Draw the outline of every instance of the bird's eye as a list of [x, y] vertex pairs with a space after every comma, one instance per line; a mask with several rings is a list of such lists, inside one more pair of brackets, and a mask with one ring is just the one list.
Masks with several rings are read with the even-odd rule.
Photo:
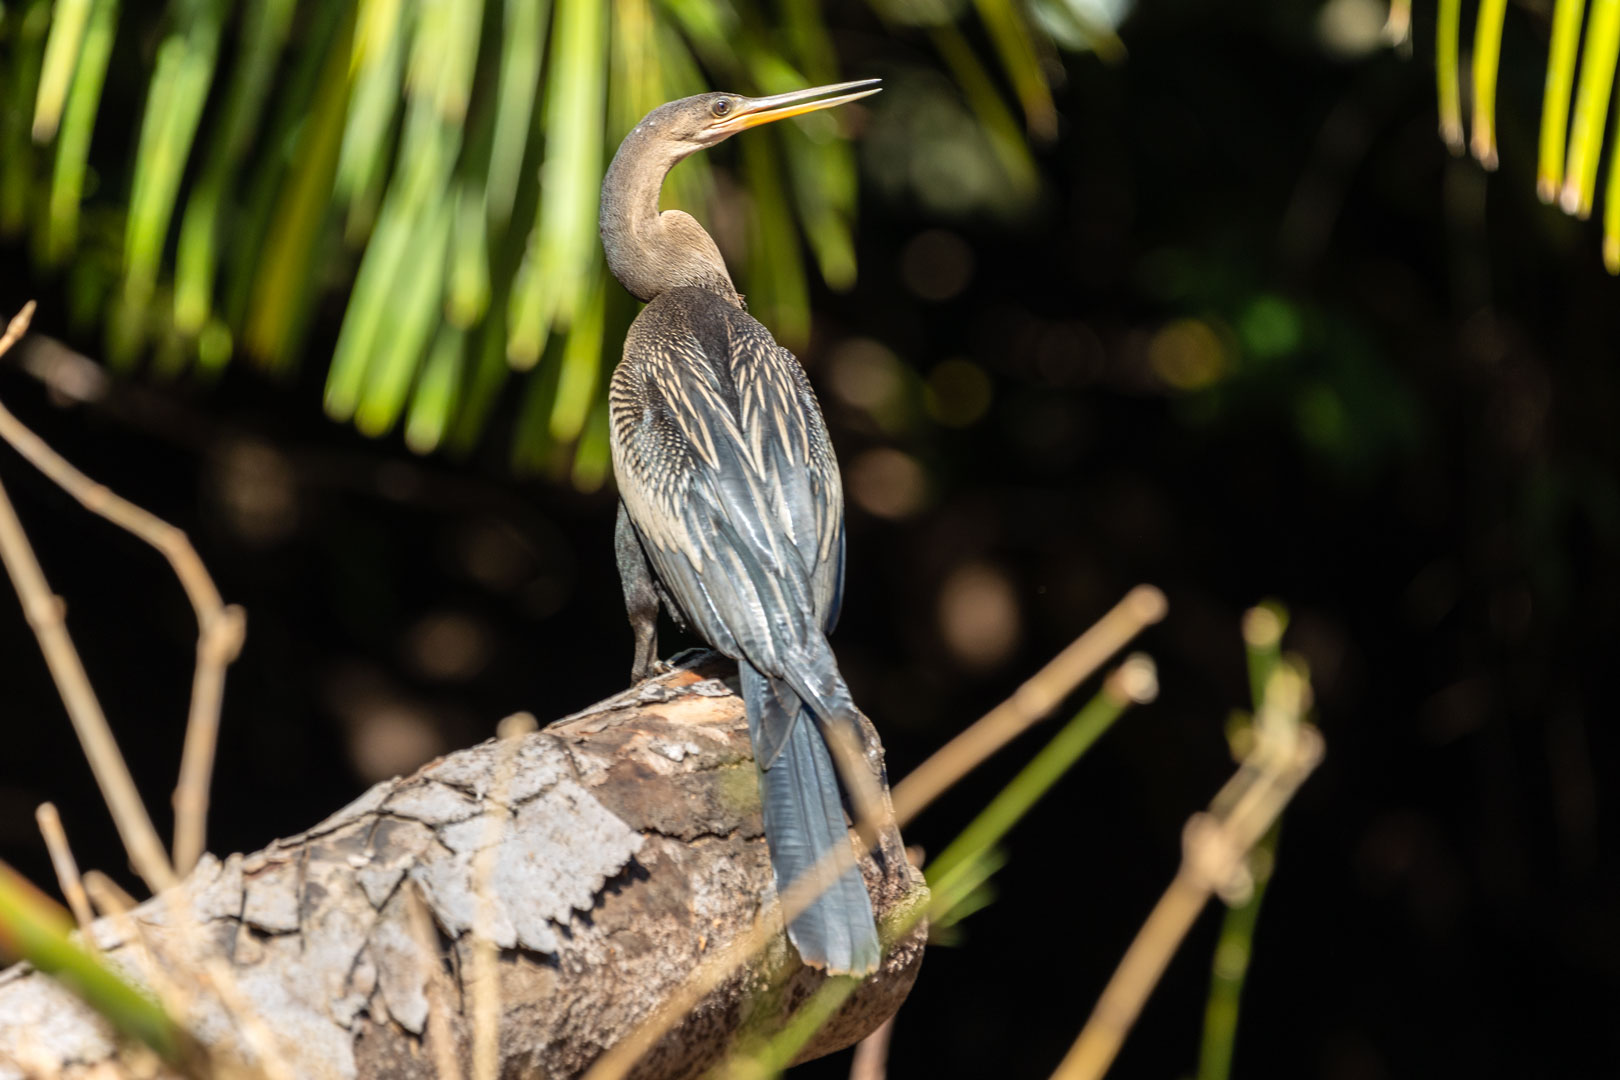
[[722, 118], [726, 116], [731, 112], [733, 103], [727, 98], [719, 98], [712, 103], [711, 109], [712, 114], [717, 118]]

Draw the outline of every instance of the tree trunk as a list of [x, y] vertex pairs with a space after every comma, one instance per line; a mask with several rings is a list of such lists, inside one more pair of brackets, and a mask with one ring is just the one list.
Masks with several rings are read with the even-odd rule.
[[[488, 742], [432, 762], [410, 777], [381, 783], [313, 829], [250, 855], [204, 860], [183, 886], [93, 928], [97, 945], [133, 979], [155, 990], [206, 1048], [296, 1077], [438, 1078], [451, 1050], [462, 1075], [471, 1075], [476, 926], [498, 943], [500, 1076], [576, 1076], [653, 1009], [706, 955], [745, 931], [774, 891], [761, 824], [756, 777], [741, 700], [712, 675], [731, 673], [706, 654], [694, 668], [682, 668], [520, 739]], [[108, 1080], [149, 1074], [105, 1022], [50, 979], [21, 966], [0, 975], [0, 1080], [62, 1075]], [[769, 950], [705, 1000], [640, 1063], [637, 1077], [693, 1077], [721, 1060], [740, 1034], [771, 1031], [825, 979], [804, 966], [779, 930]], [[921, 927], [891, 945], [881, 971], [862, 985], [801, 1055], [811, 1058], [853, 1044], [894, 1012], [914, 981], [924, 949]], [[923, 901], [924, 887], [892, 831], [863, 866], [879, 918]], [[881, 770], [881, 752], [869, 732], [868, 757]]]

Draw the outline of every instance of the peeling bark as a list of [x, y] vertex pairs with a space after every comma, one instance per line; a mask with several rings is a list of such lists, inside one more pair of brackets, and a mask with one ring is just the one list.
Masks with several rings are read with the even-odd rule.
[[[390, 1077], [439, 1080], [440, 1039], [451, 1041], [464, 1076], [470, 1072], [472, 939], [475, 925], [499, 944], [501, 1076], [576, 1076], [639, 1021], [709, 953], [741, 934], [774, 895], [742, 703], [715, 675], [730, 673], [705, 654], [695, 667], [677, 670], [516, 741], [486, 743], [432, 762], [410, 777], [381, 783], [316, 827], [253, 854], [205, 859], [182, 887], [93, 927], [94, 942], [131, 978], [155, 989], [207, 1048], [251, 1062], [271, 1037], [287, 1073], [298, 1078]], [[102, 1020], [51, 980], [21, 965], [0, 975], [0, 1080], [53, 1076], [115, 1080], [151, 1075]], [[766, 954], [714, 992], [642, 1061], [637, 1077], [694, 1077], [721, 1060], [738, 1035], [772, 1030], [824, 980], [804, 967], [780, 930]], [[803, 1054], [807, 1059], [850, 1045], [880, 1024], [904, 999], [921, 963], [924, 933], [918, 928], [892, 946], [880, 973], [864, 983]], [[921, 880], [892, 832], [863, 867], [880, 920], [924, 898]], [[427, 956], [409, 918], [418, 895], [437, 926], [437, 949]], [[869, 732], [868, 755], [881, 770], [881, 752]]]

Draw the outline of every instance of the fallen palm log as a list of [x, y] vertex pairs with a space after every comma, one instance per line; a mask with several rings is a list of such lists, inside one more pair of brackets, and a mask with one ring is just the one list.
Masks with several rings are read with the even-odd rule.
[[[203, 1061], [174, 1071], [304, 1078], [393, 1077], [444, 1080], [457, 1075], [574, 1077], [628, 1033], [708, 955], [738, 937], [775, 901], [742, 702], [720, 678], [729, 668], [709, 655], [533, 734], [485, 743], [435, 761], [409, 777], [381, 783], [316, 827], [253, 854], [205, 859], [180, 887], [95, 924], [90, 937], [111, 963], [157, 995], [196, 1039]], [[167, 1074], [65, 989], [24, 966], [0, 974], [0, 1080], [60, 1076], [108, 1080]], [[740, 1040], [773, 1031], [826, 977], [802, 965], [779, 927], [771, 945], [709, 994], [641, 1060], [633, 1076], [692, 1077], [718, 1064]], [[807, 1059], [850, 1045], [890, 1017], [908, 992], [921, 962], [924, 933], [920, 926], [891, 941], [881, 971], [862, 985], [800, 1055]], [[882, 925], [926, 899], [921, 881], [892, 829], [862, 866]], [[881, 752], [869, 731], [865, 754], [881, 771]]]

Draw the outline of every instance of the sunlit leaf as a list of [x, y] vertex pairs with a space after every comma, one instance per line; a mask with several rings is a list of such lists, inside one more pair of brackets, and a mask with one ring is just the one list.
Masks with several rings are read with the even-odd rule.
[[1503, 23], [1506, 10], [1506, 0], [1481, 0], [1473, 45], [1473, 114], [1472, 153], [1486, 169], [1495, 169], [1497, 164], [1495, 102]]
[[1465, 147], [1462, 120], [1459, 63], [1461, 8], [1461, 0], [1439, 0], [1436, 34], [1436, 72], [1438, 92], [1441, 137], [1453, 153], [1461, 154]]
[[1551, 203], [1556, 198], [1563, 179], [1565, 144], [1584, 0], [1557, 0], [1550, 43], [1540, 133], [1537, 179], [1537, 193], [1543, 202]]
[[530, 141], [534, 102], [538, 89], [549, 5], [546, 0], [506, 0], [498, 81], [498, 98], [487, 177], [488, 205], [492, 228], [503, 229], [511, 219], [526, 150]]
[[[252, 249], [244, 254], [243, 282], [251, 281], [251, 302], [246, 305], [245, 346], [273, 368], [290, 362], [292, 345], [301, 336], [313, 288], [312, 264], [328, 212], [348, 101], [349, 75], [348, 51], [354, 20], [347, 16], [340, 21], [317, 24], [326, 50], [309, 49], [309, 55], [320, 62], [318, 79], [310, 92], [315, 111], [301, 122], [289, 115], [303, 95], [299, 92], [315, 78], [315, 70], [304, 70], [288, 89], [289, 102], [276, 129], [296, 131], [285, 185], [277, 185], [274, 172], [265, 178], [250, 220], [263, 222], [264, 249], [254, 258]], [[343, 14], [344, 9], [333, 3], [327, 11]], [[262, 218], [266, 206], [274, 209]]]
[[227, 216], [229, 200], [253, 137], [259, 127], [277, 65], [291, 25], [296, 0], [255, 0], [244, 7], [239, 49], [224, 107], [211, 139], [208, 161], [183, 215], [176, 261], [174, 323], [182, 334], [197, 335], [211, 316], [222, 220]]
[[[125, 247], [125, 305], [144, 305], [154, 290], [183, 171], [187, 164], [214, 73], [223, 22], [229, 8], [228, 0], [193, 0], [177, 4], [179, 28], [159, 45], [154, 75], [142, 120], [133, 173]], [[136, 322], [132, 320], [110, 338], [110, 360], [126, 363], [142, 343]]]
[[569, 325], [591, 284], [598, 255], [596, 208], [603, 170], [602, 128], [604, 123], [608, 60], [606, 7], [593, 0], [558, 0], [545, 107], [546, 153], [542, 168], [542, 198], [530, 255], [525, 264], [529, 272], [517, 299], [508, 345], [508, 359], [520, 370], [535, 365], [551, 330]]
[[1583, 218], [1589, 216], [1593, 203], [1596, 176], [1620, 44], [1620, 0], [1592, 0], [1569, 141], [1569, 150], [1560, 202], [1565, 211]]
[[49, 0], [33, 0], [22, 8], [21, 14], [11, 17], [11, 57], [8, 71], [0, 71], [5, 88], [5, 98], [0, 100], [0, 235], [17, 235], [29, 222], [36, 153], [30, 136], [30, 112], [21, 104], [34, 99], [42, 63], [50, 11]]
[[41, 143], [49, 141], [56, 132], [79, 58], [92, 6], [92, 0], [56, 0], [36, 95], [32, 135], [35, 141]]
[[77, 243], [81, 199], [83, 198], [91, 140], [116, 31], [118, 0], [95, 0], [71, 81], [58, 134], [48, 213], [39, 257], [48, 265], [59, 265], [72, 253]]

